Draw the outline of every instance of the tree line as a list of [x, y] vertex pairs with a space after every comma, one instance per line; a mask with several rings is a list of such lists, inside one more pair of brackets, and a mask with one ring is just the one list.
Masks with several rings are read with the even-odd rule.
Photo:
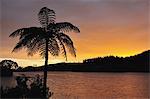
[[[83, 72], [149, 72], [149, 60], [150, 50], [144, 52], [133, 56], [127, 57], [109, 56], [104, 57], [100, 57], [88, 59], [83, 60], [83, 62], [81, 63], [62, 63], [52, 64], [48, 65], [47, 70], [50, 71], [66, 71]], [[37, 67], [29, 66], [28, 67], [22, 68], [18, 68], [18, 71], [42, 71], [44, 68], [44, 66]]]

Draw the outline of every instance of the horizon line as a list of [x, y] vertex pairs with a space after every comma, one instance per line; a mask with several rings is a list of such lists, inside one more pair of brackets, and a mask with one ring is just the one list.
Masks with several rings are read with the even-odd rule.
[[[18, 63], [18, 65], [22, 67], [33, 66], [34, 67], [39, 66], [43, 66], [44, 64], [44, 59], [30, 59], [16, 58], [9, 58], [11, 57], [7, 58], [4, 58], [0, 57], [0, 61], [5, 60], [12, 60]], [[143, 51], [133, 55], [124, 56], [112, 55], [99, 56], [95, 57], [87, 58], [82, 60], [74, 61], [65, 61], [55, 58], [57, 59], [48, 59], [50, 60], [49, 63], [50, 64], [67, 63], [81, 63], [85, 60], [90, 59], [102, 57], [102, 58], [105, 57], [111, 56], [118, 57], [123, 57], [124, 58], [134, 56], [142, 53], [148, 51], [150, 51], [150, 49]], [[30, 63], [30, 65], [28, 64], [27, 66], [27, 63]]]

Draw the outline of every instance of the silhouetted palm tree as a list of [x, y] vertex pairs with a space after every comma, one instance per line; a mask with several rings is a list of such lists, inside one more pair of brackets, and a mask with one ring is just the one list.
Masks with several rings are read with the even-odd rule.
[[69, 36], [63, 33], [68, 32], [69, 32], [73, 30], [75, 32], [80, 32], [80, 31], [77, 27], [72, 24], [68, 22], [65, 22], [55, 23], [56, 15], [55, 17], [55, 13], [53, 10], [46, 8], [48, 7], [43, 7], [40, 11], [38, 15], [40, 23], [41, 23], [42, 27], [36, 27], [22, 28], [17, 30], [10, 35], [10, 37], [13, 37], [20, 36], [19, 41], [16, 45], [13, 50], [13, 52], [20, 50], [22, 48], [27, 48], [28, 55], [32, 55], [31, 56], [36, 53], [39, 52], [41, 56], [45, 57], [45, 61], [44, 76], [44, 93], [46, 97], [46, 86], [47, 74], [48, 56], [48, 52], [49, 52], [54, 56], [58, 56], [61, 51], [62, 53], [66, 59], [67, 61], [67, 57], [66, 50], [67, 48], [71, 54], [76, 57], [76, 54], [73, 42]]

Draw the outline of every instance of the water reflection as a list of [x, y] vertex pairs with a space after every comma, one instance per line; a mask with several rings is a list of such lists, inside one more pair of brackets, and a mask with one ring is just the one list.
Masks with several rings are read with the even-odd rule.
[[[147, 98], [145, 99], [149, 98], [149, 74], [147, 73], [82, 73], [64, 72], [49, 72], [48, 75], [48, 85], [49, 87], [54, 93], [53, 99], [95, 99], [117, 98], [138, 98], [140, 99]], [[30, 73], [24, 73], [29, 76], [38, 74], [42, 75], [44, 73], [40, 72]], [[5, 85], [8, 81], [11, 82], [13, 84], [15, 84], [15, 82], [10, 80], [5, 79], [1, 82], [5, 82]], [[15, 73], [15, 75], [18, 75], [20, 73]]]

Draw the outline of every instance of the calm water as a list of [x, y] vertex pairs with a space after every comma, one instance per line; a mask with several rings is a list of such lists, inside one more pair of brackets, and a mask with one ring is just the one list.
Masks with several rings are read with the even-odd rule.
[[[149, 82], [150, 74], [146, 73], [85, 73], [65, 72], [48, 72], [48, 85], [50, 89], [54, 92], [52, 99], [117, 99], [115, 98], [122, 99], [149, 99]], [[42, 75], [44, 73], [40, 72], [32, 72], [28, 73], [14, 73], [14, 77], [8, 78], [1, 78], [1, 84], [7, 86], [15, 86], [16, 83], [15, 80], [14, 81], [16, 75], [23, 74], [30, 76], [34, 76], [34, 75], [38, 74]]]

